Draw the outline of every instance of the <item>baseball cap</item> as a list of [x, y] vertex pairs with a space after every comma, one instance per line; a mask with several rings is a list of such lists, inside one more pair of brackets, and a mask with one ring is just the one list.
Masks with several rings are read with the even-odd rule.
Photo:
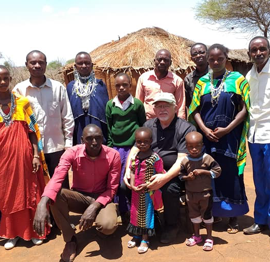
[[155, 104], [157, 102], [166, 102], [176, 105], [176, 101], [174, 95], [170, 93], [166, 92], [163, 92], [159, 93], [155, 95], [153, 104]]

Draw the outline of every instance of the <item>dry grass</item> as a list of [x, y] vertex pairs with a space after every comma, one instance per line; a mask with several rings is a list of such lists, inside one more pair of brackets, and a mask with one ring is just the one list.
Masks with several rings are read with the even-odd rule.
[[[10, 88], [13, 88], [16, 84], [21, 82], [29, 78], [29, 73], [26, 67], [12, 67], [10, 70], [11, 75], [12, 77], [12, 81], [10, 85]], [[63, 75], [59, 70], [47, 69], [46, 71], [46, 75], [47, 77], [58, 81], [64, 84], [64, 79]]]

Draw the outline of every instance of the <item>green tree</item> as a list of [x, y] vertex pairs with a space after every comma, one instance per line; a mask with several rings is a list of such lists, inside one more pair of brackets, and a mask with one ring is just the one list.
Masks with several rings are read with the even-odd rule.
[[70, 60], [66, 61], [65, 65], [73, 64], [75, 62], [75, 58], [71, 59], [68, 59]]
[[55, 60], [51, 62], [47, 65], [47, 69], [59, 69], [63, 66], [61, 62], [59, 60]]
[[269, 0], [204, 0], [202, 3], [198, 4], [195, 10], [197, 18], [207, 23], [219, 23], [221, 29], [230, 30], [234, 29], [238, 29], [243, 32], [247, 32], [258, 33], [260, 30], [266, 38], [270, 30], [270, 5]]

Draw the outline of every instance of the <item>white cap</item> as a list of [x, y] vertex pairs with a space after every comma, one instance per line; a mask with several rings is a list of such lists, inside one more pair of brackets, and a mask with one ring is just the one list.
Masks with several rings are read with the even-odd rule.
[[157, 102], [166, 102], [176, 105], [176, 101], [174, 95], [171, 93], [166, 92], [163, 92], [159, 93], [155, 95], [153, 104], [155, 104]]

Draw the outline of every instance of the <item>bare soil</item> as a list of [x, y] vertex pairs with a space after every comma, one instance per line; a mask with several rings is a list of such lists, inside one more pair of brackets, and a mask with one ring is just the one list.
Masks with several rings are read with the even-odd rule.
[[[127, 243], [130, 238], [126, 233], [125, 229], [125, 225], [119, 227], [115, 234], [106, 238], [102, 238], [98, 236], [94, 228], [86, 232], [80, 232], [77, 228], [78, 246], [78, 254], [75, 260], [76, 262], [89, 261], [96, 262], [109, 260], [130, 261], [142, 262], [146, 261], [150, 262], [155, 261], [181, 261], [196, 262], [205, 261], [209, 262], [213, 261], [248, 262], [253, 262], [270, 261], [270, 255], [269, 230], [260, 234], [249, 236], [243, 234], [242, 229], [249, 226], [253, 223], [253, 208], [255, 195], [252, 174], [251, 161], [249, 157], [245, 173], [245, 182], [247, 195], [249, 200], [250, 212], [239, 219], [240, 230], [236, 235], [231, 235], [226, 232], [228, 220], [226, 219], [219, 223], [214, 225], [214, 229], [213, 233], [214, 239], [214, 249], [210, 252], [206, 252], [202, 250], [202, 245], [191, 247], [186, 247], [185, 242], [186, 238], [190, 237], [190, 233], [187, 233], [187, 229], [183, 213], [181, 229], [175, 242], [169, 245], [161, 245], [158, 240], [160, 231], [157, 232], [157, 236], [151, 239], [150, 250], [144, 254], [138, 254], [136, 248], [130, 249], [127, 248]], [[47, 240], [40, 246], [35, 246], [30, 242], [26, 242], [21, 239], [13, 250], [6, 251], [3, 246], [6, 240], [0, 239], [0, 262], [13, 262], [15, 261], [28, 262], [36, 261], [41, 262], [51, 262], [60, 261], [60, 255], [64, 247], [64, 242], [59, 231], [53, 230]], [[80, 217], [79, 215], [73, 214], [71, 220], [76, 225]], [[201, 232], [203, 236], [207, 235], [204, 228]]]

